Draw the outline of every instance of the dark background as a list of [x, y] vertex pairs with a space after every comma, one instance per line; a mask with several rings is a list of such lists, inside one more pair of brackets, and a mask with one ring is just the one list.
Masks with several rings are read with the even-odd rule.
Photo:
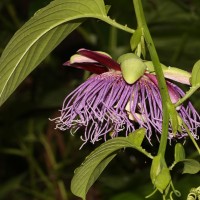
[[[89, 19], [67, 38], [41, 63], [39, 67], [27, 77], [14, 93], [0, 109], [0, 200], [72, 200], [78, 199], [70, 193], [70, 182], [75, 169], [94, 148], [100, 144], [93, 145], [89, 144], [84, 146], [82, 150], [78, 150], [81, 144], [80, 135], [71, 136], [69, 131], [61, 132], [54, 129], [55, 125], [47, 118], [53, 118], [59, 115], [58, 111], [65, 96], [83, 81], [89, 75], [83, 71], [64, 67], [61, 65], [66, 61], [80, 48], [105, 51], [109, 53], [115, 58], [122, 54], [130, 51], [129, 43], [131, 35], [111, 27], [103, 22]], [[146, 18], [161, 61], [166, 65], [178, 67], [191, 71], [193, 65], [200, 57], [200, 0], [195, 0], [143, 0]], [[152, 192], [153, 188], [149, 176], [150, 161], [140, 154], [132, 150], [121, 151], [110, 164], [97, 182], [88, 193], [88, 200], [114, 200], [131, 199], [140, 200]], [[48, 4], [51, 0], [0, 0], [0, 55], [14, 33], [39, 9]], [[106, 4], [112, 5], [109, 15], [118, 22], [136, 29], [136, 21], [131, 0], [118, 1], [114, 0], [105, 0]], [[181, 191], [182, 195], [181, 199], [185, 199], [191, 187], [196, 187], [200, 185], [200, 175], [181, 175], [181, 166], [177, 166], [172, 172], [175, 187]], [[197, 153], [189, 140], [185, 142], [186, 153], [188, 157], [197, 159]], [[198, 90], [190, 99], [198, 111], [200, 111], [200, 94]], [[169, 163], [173, 161], [173, 144], [168, 147], [167, 156]], [[158, 144], [151, 146], [147, 143], [143, 145], [156, 155]], [[149, 199], [161, 199], [159, 194]], [[189, 87], [183, 87], [186, 91]]]

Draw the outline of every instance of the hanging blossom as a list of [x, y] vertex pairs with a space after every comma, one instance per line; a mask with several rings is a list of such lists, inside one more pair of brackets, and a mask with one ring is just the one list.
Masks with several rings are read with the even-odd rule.
[[[143, 127], [146, 129], [146, 138], [150, 141], [153, 133], [162, 133], [162, 104], [161, 97], [156, 76], [148, 71], [148, 67], [143, 75], [134, 84], [127, 84], [122, 75], [119, 63], [115, 61], [108, 55], [102, 52], [91, 51], [84, 49], [80, 49], [72, 58], [63, 65], [87, 70], [93, 73], [88, 79], [65, 98], [61, 111], [61, 115], [53, 120], [56, 124], [56, 128], [62, 130], [71, 129], [71, 134], [75, 133], [78, 129], [82, 128], [85, 132], [81, 137], [85, 144], [88, 140], [94, 143], [102, 138], [106, 139], [109, 136], [113, 138], [119, 135], [120, 131], [126, 135], [138, 128]], [[200, 116], [194, 108], [190, 101], [185, 105], [181, 105], [176, 108], [178, 112], [196, 140], [198, 139], [197, 128], [200, 127]], [[185, 94], [178, 86], [167, 80], [166, 82], [172, 103], [176, 103]], [[169, 132], [168, 137], [171, 141], [172, 138], [179, 139], [187, 136], [186, 130], [184, 128], [181, 124], [177, 133], [175, 135], [172, 131], [171, 124], [169, 124]], [[182, 77], [166, 72], [165, 77], [187, 84], [189, 84], [189, 78]]]

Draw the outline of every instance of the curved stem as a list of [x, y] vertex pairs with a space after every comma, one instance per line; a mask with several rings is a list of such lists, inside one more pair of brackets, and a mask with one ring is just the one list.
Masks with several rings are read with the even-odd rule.
[[183, 98], [179, 99], [179, 101], [175, 104], [175, 108], [176, 107], [180, 106], [184, 101], [186, 101], [198, 88], [199, 90], [200, 84], [197, 84], [197, 85], [190, 88], [189, 91], [187, 91]]
[[200, 149], [194, 138], [189, 129], [183, 120], [182, 121], [183, 127], [184, 127], [188, 134], [190, 138], [197, 150], [200, 156]]
[[170, 97], [169, 96], [167, 87], [162, 69], [156, 50], [152, 39], [148, 28], [146, 22], [142, 6], [141, 0], [133, 0], [138, 26], [143, 29], [143, 32], [144, 36], [153, 64], [155, 68], [155, 71], [161, 95], [162, 100], [163, 116], [162, 129], [162, 133], [159, 147], [158, 154], [160, 153], [164, 159], [164, 157], [166, 149], [168, 135], [169, 119], [168, 107], [171, 103]]

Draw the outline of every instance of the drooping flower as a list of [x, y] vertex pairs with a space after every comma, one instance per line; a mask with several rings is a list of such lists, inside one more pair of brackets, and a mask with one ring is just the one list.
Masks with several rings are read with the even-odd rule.
[[[90, 141], [93, 143], [104, 137], [105, 141], [108, 136], [115, 137], [124, 132], [126, 135], [138, 128], [143, 127], [146, 129], [146, 136], [150, 142], [153, 133], [162, 133], [162, 106], [161, 97], [156, 77], [153, 73], [149, 73], [148, 68], [146, 71], [134, 84], [128, 84], [124, 79], [121, 72], [120, 65], [108, 55], [102, 52], [97, 52], [84, 49], [80, 49], [76, 55], [72, 56], [70, 60], [63, 65], [87, 70], [93, 73], [88, 79], [66, 97], [63, 104], [60, 117], [55, 118], [56, 128], [63, 130], [70, 129], [73, 134], [80, 128], [84, 128], [84, 133], [80, 138], [85, 142]], [[181, 105], [176, 109], [188, 127], [195, 139], [198, 139], [197, 128], [200, 127], [200, 117], [199, 115], [190, 102], [185, 105]], [[170, 97], [173, 103], [176, 103], [185, 93], [176, 85], [168, 80], [166, 81]], [[168, 139], [176, 138], [178, 139], [188, 136], [182, 125], [180, 125], [179, 131], [174, 135], [170, 124]], [[185, 78], [180, 79], [185, 83], [190, 83]], [[174, 74], [171, 79], [176, 80]], [[170, 78], [169, 72], [166, 77]]]

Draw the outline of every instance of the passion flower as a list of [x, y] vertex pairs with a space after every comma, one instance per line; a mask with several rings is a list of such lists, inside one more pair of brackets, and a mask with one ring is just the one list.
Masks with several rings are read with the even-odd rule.
[[[146, 130], [146, 136], [150, 142], [152, 134], [162, 133], [162, 105], [160, 92], [158, 86], [156, 75], [152, 74], [148, 69], [148, 65], [143, 75], [132, 84], [126, 82], [122, 75], [120, 64], [112, 59], [107, 53], [92, 51], [84, 49], [80, 49], [72, 58], [63, 65], [87, 70], [93, 73], [88, 79], [66, 97], [63, 103], [62, 109], [60, 111], [61, 115], [53, 120], [56, 122], [56, 128], [62, 130], [70, 129], [73, 134], [80, 128], [84, 129], [84, 133], [81, 137], [85, 144], [88, 140], [93, 143], [103, 138], [105, 139], [110, 136], [115, 137], [124, 132], [125, 136], [132, 132], [137, 128], [144, 127]], [[185, 105], [181, 105], [176, 109], [189, 129], [196, 140], [197, 138], [197, 129], [200, 125], [200, 117], [199, 115], [190, 102]], [[166, 81], [170, 97], [173, 103], [176, 103], [180, 98], [184, 96], [184, 92], [176, 85], [168, 80]], [[170, 139], [175, 138], [179, 139], [187, 136], [185, 129], [180, 125], [178, 132], [174, 135], [172, 131], [170, 127], [168, 137]], [[179, 81], [178, 75], [171, 74], [173, 80]], [[180, 79], [185, 83], [189, 83], [189, 80]], [[170, 79], [170, 74], [168, 69], [167, 78]]]

